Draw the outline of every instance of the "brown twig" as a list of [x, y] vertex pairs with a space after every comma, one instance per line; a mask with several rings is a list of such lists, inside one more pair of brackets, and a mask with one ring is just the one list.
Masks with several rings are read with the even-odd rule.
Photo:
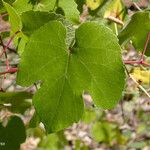
[[108, 16], [107, 19], [114, 22], [123, 26], [124, 24], [122, 21], [117, 18], [116, 18], [112, 16]]
[[133, 4], [137, 10], [142, 11], [142, 10], [134, 1]]

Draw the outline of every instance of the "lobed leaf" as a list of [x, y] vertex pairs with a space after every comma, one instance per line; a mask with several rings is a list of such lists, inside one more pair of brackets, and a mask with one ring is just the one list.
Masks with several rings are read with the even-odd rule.
[[54, 132], [69, 126], [74, 122], [77, 122], [81, 118], [83, 111], [83, 104], [82, 95], [83, 91], [88, 91], [91, 95], [96, 105], [105, 108], [111, 108], [115, 106], [119, 100], [124, 87], [125, 77], [123, 65], [121, 59], [121, 50], [116, 37], [109, 29], [102, 25], [95, 23], [90, 23], [90, 22], [82, 24], [75, 32], [75, 45], [71, 48], [67, 50], [66, 39], [66, 29], [59, 21], [51, 21], [41, 27], [32, 34], [23, 54], [19, 67], [19, 71], [17, 77], [17, 83], [24, 86], [28, 86], [39, 80], [43, 82], [42, 86], [34, 96], [33, 98], [33, 102], [38, 114], [45, 126], [48, 132]]

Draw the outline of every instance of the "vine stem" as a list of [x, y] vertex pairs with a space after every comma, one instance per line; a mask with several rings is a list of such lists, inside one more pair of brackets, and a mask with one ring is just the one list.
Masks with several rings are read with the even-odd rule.
[[0, 55], [0, 59], [3, 55], [4, 53], [5, 55], [6, 61], [5, 62], [6, 66], [6, 70], [8, 70], [5, 72], [9, 71], [10, 67], [9, 64], [9, 62], [6, 51], [9, 46], [14, 38], [20, 31], [16, 31], [18, 32], [15, 32], [9, 40], [6, 46], [4, 45], [1, 35], [0, 37], [0, 41], [2, 45], [3, 49]]
[[131, 65], [137, 64], [146, 66], [150, 66], [150, 64], [143, 61], [134, 61], [130, 60], [132, 61], [128, 60], [124, 60], [125, 65], [126, 64], [131, 64], [129, 65], [133, 64]]
[[135, 65], [133, 64], [138, 64], [146, 66], [150, 66], [150, 64], [145, 62], [144, 59], [144, 55], [147, 49], [148, 44], [150, 40], [150, 32], [148, 32], [148, 33], [145, 44], [144, 45], [144, 51], [143, 49], [141, 57], [139, 61], [128, 60], [124, 60], [124, 63], [126, 64]]
[[142, 10], [134, 1], [133, 4], [137, 9], [137, 10], [142, 11]]
[[2, 45], [5, 56], [6, 60], [5, 62], [6, 64], [6, 69], [9, 69], [9, 63], [6, 51], [4, 51], [5, 47], [1, 36], [0, 37], [0, 41]]
[[0, 75], [4, 75], [8, 73], [14, 73], [18, 71], [18, 68], [9, 68], [11, 69], [6, 70], [8, 71], [0, 72]]
[[[6, 51], [4, 52], [6, 61], [5, 62], [6, 66], [6, 70], [10, 69], [9, 68], [9, 63]], [[3, 48], [3, 52], [5, 48], [1, 35], [0, 37], [0, 41], [2, 45]], [[5, 73], [2, 81], [1, 90], [2, 88], [3, 83], [6, 78], [6, 74]]]
[[6, 51], [13, 40], [14, 38], [20, 31], [16, 31], [18, 32], [15, 32], [9, 40], [7, 44], [6, 43], [6, 47], [4, 44], [1, 35], [0, 37], [0, 41], [3, 48], [3, 49], [0, 55], [0, 59], [3, 55], [4, 54], [5, 54], [6, 62], [5, 60], [6, 67], [6, 71], [2, 72], [0, 72], [0, 75], [4, 75], [0, 89], [0, 91], [4, 91], [2, 87], [3, 83], [6, 78], [6, 74], [9, 73], [13, 73], [17, 72], [18, 69], [16, 68], [10, 68], [9, 63], [8, 57], [7, 56], [7, 52]]
[[9, 40], [6, 46], [5, 45], [1, 54], [0, 53], [0, 58], [1, 58], [3, 54], [4, 54], [11, 43], [16, 35], [21, 31], [16, 31], [18, 32], [15, 32]]
[[117, 18], [116, 18], [112, 16], [109, 16], [105, 19], [107, 19], [114, 22], [123, 26], [124, 24], [122, 21]]
[[[15, 49], [9, 47], [7, 48], [10, 52], [17, 53], [16, 49]], [[6, 45], [4, 43], [3, 41], [3, 43], [6, 48]], [[2, 47], [3, 45], [0, 43], [0, 44]]]

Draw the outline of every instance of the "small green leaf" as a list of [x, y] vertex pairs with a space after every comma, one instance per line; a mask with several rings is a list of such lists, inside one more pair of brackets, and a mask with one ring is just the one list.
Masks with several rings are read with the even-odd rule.
[[99, 123], [101, 122], [97, 122], [93, 125], [91, 133], [94, 139], [98, 142], [108, 142], [110, 137], [108, 137], [110, 133], [108, 132], [110, 132], [110, 128], [108, 123], [107, 122], [105, 123], [106, 122]]
[[97, 140], [96, 141], [102, 142], [111, 143], [112, 141], [117, 139], [117, 134], [116, 136], [117, 132], [117, 125], [113, 123], [105, 121], [100, 121], [102, 122], [97, 122], [93, 125], [92, 129], [92, 133], [93, 137]]
[[86, 109], [84, 112], [84, 114], [82, 118], [82, 120], [84, 123], [89, 124], [92, 122], [93, 122], [97, 119], [96, 116], [96, 112], [92, 109]]
[[74, 122], [76, 122], [80, 119], [83, 112], [83, 101], [81, 97], [83, 91], [88, 91], [91, 95], [96, 105], [106, 108], [113, 108], [119, 100], [124, 87], [125, 77], [123, 65], [121, 59], [121, 50], [116, 37], [111, 31], [104, 26], [96, 23], [84, 23], [76, 30], [75, 39], [76, 44], [68, 50], [66, 43], [66, 30], [60, 22], [56, 21], [50, 21], [50, 22], [41, 27], [32, 34], [23, 54], [22, 57], [17, 78], [17, 83], [24, 86], [28, 86], [39, 80], [43, 81], [42, 87], [38, 91], [33, 98], [33, 102], [38, 114], [45, 125], [46, 129], [50, 132], [58, 131], [70, 125]]
[[20, 17], [17, 13], [15, 9], [9, 4], [5, 2], [3, 2], [4, 5], [9, 15], [9, 19], [11, 26], [11, 30], [14, 34], [16, 31], [20, 31], [22, 27], [22, 25]]
[[[134, 14], [131, 18], [131, 20], [126, 24], [124, 29], [120, 32], [119, 36], [120, 44], [126, 43], [130, 40], [132, 40], [134, 47], [135, 45], [136, 50], [141, 51], [144, 49], [144, 45], [146, 41], [147, 36], [150, 31], [150, 12], [146, 11], [147, 12], [138, 12]], [[146, 55], [150, 55], [150, 51], [147, 51]], [[150, 49], [150, 45], [149, 43], [147, 49]]]
[[15, 116], [11, 117], [6, 127], [3, 127], [1, 123], [0, 126], [0, 149], [3, 150], [19, 150], [20, 148], [20, 144], [24, 142], [26, 138], [25, 128], [23, 123], [21, 119], [19, 117]]
[[77, 5], [74, 0], [59, 0], [58, 6], [62, 8], [64, 12], [66, 18], [73, 22], [78, 23], [79, 21], [79, 12], [77, 8]]

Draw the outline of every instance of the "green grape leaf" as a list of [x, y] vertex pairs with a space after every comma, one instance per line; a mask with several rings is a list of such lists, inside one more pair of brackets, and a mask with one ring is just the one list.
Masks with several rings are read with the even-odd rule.
[[17, 13], [15, 9], [9, 4], [3, 1], [3, 3], [9, 15], [9, 19], [11, 26], [11, 30], [13, 33], [17, 31], [20, 31], [22, 27], [21, 19], [19, 15]]
[[[124, 29], [120, 32], [118, 38], [119, 36], [120, 44], [126, 43], [130, 40], [132, 40], [134, 46], [138, 51], [142, 51], [144, 49], [144, 45], [146, 41], [147, 36], [150, 31], [150, 12], [146, 11], [147, 12], [138, 12], [134, 14], [131, 18], [131, 20], [126, 24]], [[149, 55], [150, 55], [150, 51], [147, 51], [146, 54]], [[148, 44], [148, 48], [146, 49], [150, 49], [150, 44]]]
[[96, 105], [106, 108], [110, 108], [114, 107], [121, 97], [121, 94], [124, 87], [124, 83], [125, 75], [123, 65], [121, 59], [121, 50], [116, 37], [109, 29], [102, 25], [95, 23], [90, 23], [90, 22], [82, 24], [75, 32], [75, 45], [68, 50], [66, 43], [66, 29], [59, 21], [51, 21], [50, 22], [41, 27], [32, 34], [23, 54], [19, 67], [19, 71], [17, 77], [17, 83], [23, 86], [28, 86], [39, 80], [43, 82], [42, 86], [34, 96], [33, 99], [33, 103], [41, 120], [44, 124], [48, 132], [54, 132], [62, 129], [78, 121], [83, 113], [83, 101], [81, 97], [83, 91], [88, 91], [91, 95]]
[[0, 125], [0, 149], [3, 150], [19, 150], [20, 148], [20, 144], [24, 142], [26, 138], [25, 128], [23, 123], [21, 119], [20, 118], [16, 116], [12, 116], [9, 121], [6, 127], [3, 127], [2, 122]]
[[58, 6], [62, 8], [64, 12], [66, 18], [71, 21], [77, 23], [79, 22], [79, 12], [77, 8], [77, 5], [74, 0], [59, 0]]

